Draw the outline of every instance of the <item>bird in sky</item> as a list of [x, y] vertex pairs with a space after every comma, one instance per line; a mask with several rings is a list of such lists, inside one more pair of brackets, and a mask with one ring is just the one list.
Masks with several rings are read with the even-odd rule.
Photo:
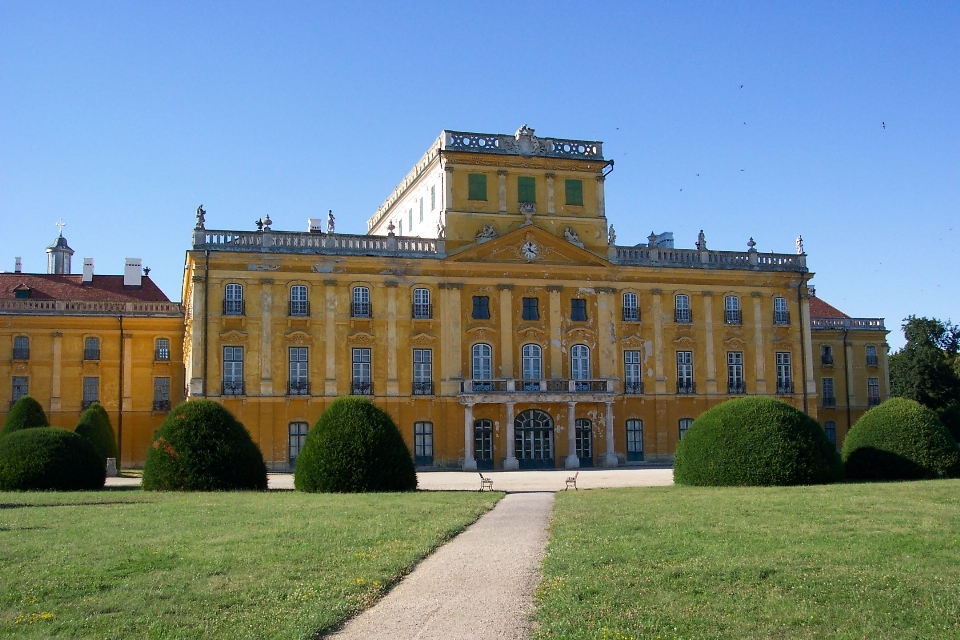
[[742, 172], [745, 170], [743, 169], [739, 170]]
[[742, 83], [739, 88], [742, 89], [744, 85]]
[[881, 125], [884, 130], [885, 128], [885, 122], [882, 122]]
[[701, 175], [699, 173], [695, 175], [698, 177]]

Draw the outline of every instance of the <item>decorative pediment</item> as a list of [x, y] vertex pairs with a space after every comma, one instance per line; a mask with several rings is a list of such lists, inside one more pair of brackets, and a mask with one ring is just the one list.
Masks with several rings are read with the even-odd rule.
[[688, 336], [679, 336], [673, 340], [673, 343], [679, 347], [689, 348], [693, 346], [695, 342], [692, 337]]
[[544, 346], [547, 342], [547, 333], [543, 330], [532, 326], [527, 327], [522, 327], [517, 330], [517, 337], [525, 341], [538, 343]]
[[307, 345], [312, 343], [312, 337], [308, 332], [297, 330], [291, 331], [284, 334], [285, 339], [290, 343], [295, 344]]
[[366, 332], [361, 331], [357, 331], [347, 336], [347, 342], [351, 344], [372, 345], [375, 343], [375, 336]]
[[566, 336], [568, 341], [594, 342], [596, 337], [596, 333], [589, 329], [578, 327], [569, 329], [566, 333]]
[[498, 262], [528, 264], [557, 264], [593, 266], [611, 266], [607, 260], [587, 250], [580, 247], [564, 238], [532, 224], [525, 225], [497, 237], [473, 244], [445, 259], [454, 262]]
[[411, 335], [408, 339], [411, 345], [418, 346], [427, 346], [432, 344], [436, 341], [436, 337], [422, 332], [417, 334]]
[[773, 347], [778, 350], [787, 351], [792, 350], [793, 345], [792, 341], [786, 340], [781, 340], [773, 343]]
[[248, 335], [246, 331], [230, 330], [219, 333], [220, 343], [225, 343], [248, 342]]
[[747, 343], [743, 340], [737, 336], [732, 336], [723, 341], [723, 343], [728, 349], [733, 350], [740, 350], [744, 348]]
[[629, 336], [625, 336], [621, 339], [621, 343], [624, 348], [631, 349], [636, 349], [641, 348], [644, 344], [644, 342], [640, 335], [634, 334]]
[[491, 340], [495, 334], [491, 328], [484, 326], [475, 326], [469, 328], [465, 331], [470, 337], [472, 341], [482, 341]]

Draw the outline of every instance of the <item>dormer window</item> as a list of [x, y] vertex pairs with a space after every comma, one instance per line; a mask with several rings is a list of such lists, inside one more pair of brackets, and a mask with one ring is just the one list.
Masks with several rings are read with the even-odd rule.
[[23, 283], [14, 288], [14, 295], [15, 299], [26, 299], [30, 298], [31, 289]]

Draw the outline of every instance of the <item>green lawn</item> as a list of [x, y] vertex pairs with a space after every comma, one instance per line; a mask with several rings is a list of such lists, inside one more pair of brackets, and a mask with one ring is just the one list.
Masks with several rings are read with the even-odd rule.
[[538, 591], [537, 638], [624, 640], [628, 638], [840, 638], [861, 639], [960, 638], [960, 480], [783, 488], [701, 488], [677, 487], [569, 492], [557, 495], [543, 580]]
[[372, 603], [420, 559], [492, 507], [501, 494], [435, 493], [360, 495], [314, 495], [291, 492], [170, 494], [115, 490], [92, 493], [0, 493], [0, 638], [307, 638], [332, 627]]

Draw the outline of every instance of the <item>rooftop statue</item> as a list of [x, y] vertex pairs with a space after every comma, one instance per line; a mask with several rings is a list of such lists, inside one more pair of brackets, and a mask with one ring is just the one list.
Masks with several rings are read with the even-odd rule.
[[581, 248], [584, 248], [584, 244], [577, 233], [574, 229], [570, 227], [566, 227], [564, 234], [565, 239], [569, 242]]
[[196, 215], [196, 224], [195, 229], [200, 230], [205, 229], [205, 211], [203, 208], [202, 204], [197, 208]]
[[327, 231], [328, 234], [333, 234], [335, 229], [335, 218], [333, 214], [332, 215], [332, 210], [328, 210]]
[[608, 232], [608, 245], [615, 245], [617, 237], [615, 230], [613, 225], [610, 225]]
[[490, 225], [483, 225], [481, 231], [477, 233], [476, 237], [477, 243], [482, 243], [498, 237], [496, 230]]
[[698, 235], [698, 238], [696, 244], [696, 248], [701, 251], [707, 250], [706, 240], [705, 239], [705, 235], [702, 229], [701, 229]]

